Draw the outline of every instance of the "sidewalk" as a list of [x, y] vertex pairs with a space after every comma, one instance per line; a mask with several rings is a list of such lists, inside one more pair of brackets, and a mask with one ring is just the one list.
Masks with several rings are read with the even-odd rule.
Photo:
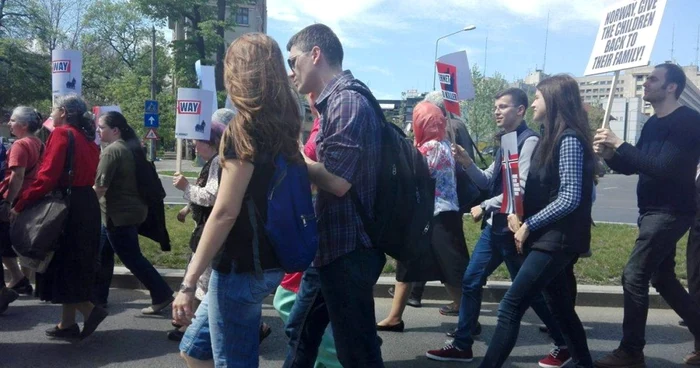
[[[582, 285], [578, 285], [577, 306], [605, 307], [623, 308], [623, 291], [621, 286]], [[114, 275], [111, 286], [115, 288], [132, 289], [144, 289], [143, 285], [124, 267], [115, 267]], [[510, 286], [511, 282], [497, 281], [489, 281], [483, 290], [483, 303], [498, 303]], [[423, 299], [430, 300], [447, 300], [447, 294], [440, 282], [435, 281], [426, 283]], [[388, 289], [394, 285], [396, 279], [392, 276], [381, 276], [374, 289], [374, 296], [380, 298], [389, 298]], [[174, 290], [178, 289], [184, 275], [184, 270], [170, 269], [159, 269], [160, 273]], [[650, 303], [650, 308], [665, 309], [670, 308], [656, 290], [651, 288], [649, 293]]]

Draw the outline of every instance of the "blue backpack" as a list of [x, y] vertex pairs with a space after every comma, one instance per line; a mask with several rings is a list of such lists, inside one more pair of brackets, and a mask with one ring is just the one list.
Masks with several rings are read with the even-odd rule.
[[[275, 169], [268, 191], [267, 200], [267, 217], [264, 221], [264, 235], [270, 243], [283, 270], [288, 273], [305, 271], [314, 259], [318, 249], [318, 235], [316, 218], [312, 202], [311, 187], [306, 164], [289, 164], [282, 154], [278, 154], [274, 161]], [[262, 275], [262, 268], [260, 262], [260, 250], [259, 245], [260, 233], [256, 219], [259, 213], [251, 196], [247, 201], [249, 216], [253, 232], [253, 258], [256, 275]]]

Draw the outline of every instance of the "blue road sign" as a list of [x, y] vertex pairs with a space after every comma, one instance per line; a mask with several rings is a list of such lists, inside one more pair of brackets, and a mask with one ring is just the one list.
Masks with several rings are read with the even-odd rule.
[[145, 110], [144, 110], [146, 114], [158, 114], [158, 101], [154, 100], [146, 100], [145, 103]]
[[147, 113], [145, 114], [144, 115], [144, 126], [147, 128], [158, 128], [159, 126], [159, 115], [157, 114], [153, 114]]

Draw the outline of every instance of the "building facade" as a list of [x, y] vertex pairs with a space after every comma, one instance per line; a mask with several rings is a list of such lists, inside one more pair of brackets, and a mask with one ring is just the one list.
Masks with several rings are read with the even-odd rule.
[[649, 118], [649, 115], [645, 114], [644, 107], [646, 102], [640, 97], [619, 97], [614, 99], [610, 114], [614, 119], [609, 121], [609, 127], [615, 134], [626, 142], [634, 145], [638, 140], [643, 126]]
[[[239, 3], [234, 15], [236, 24], [234, 31], [225, 31], [224, 39], [227, 46], [234, 40], [243, 34], [253, 32], [257, 32], [266, 33], [267, 29], [267, 10], [266, 6], [267, 0], [246, 0]], [[168, 26], [173, 32], [173, 40], [179, 40], [186, 39], [186, 25], [184, 19], [168, 19]], [[216, 1], [211, 0], [212, 6], [216, 7]], [[230, 12], [226, 11], [227, 17], [230, 17]]]
[[[653, 71], [654, 66], [646, 66], [626, 70], [621, 72], [615, 87], [614, 97], [623, 99], [642, 98], [644, 93], [643, 86], [647, 76]], [[585, 103], [596, 104], [604, 104], [608, 97], [612, 88], [613, 75], [600, 75], [598, 76], [586, 76], [576, 78], [579, 83], [582, 98]], [[687, 83], [683, 93], [679, 101], [684, 105], [700, 111], [700, 69], [694, 65], [682, 67], [687, 77]], [[643, 102], [642, 113], [649, 116], [654, 114], [652, 106], [647, 102]]]

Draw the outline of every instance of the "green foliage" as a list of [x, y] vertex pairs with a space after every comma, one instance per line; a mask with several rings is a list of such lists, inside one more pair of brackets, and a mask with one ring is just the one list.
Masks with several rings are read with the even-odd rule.
[[40, 101], [50, 99], [51, 89], [50, 57], [28, 51], [25, 41], [0, 38], [0, 108], [10, 109], [18, 105], [35, 105]]
[[498, 72], [492, 77], [485, 77], [479, 69], [477, 65], [472, 66], [472, 78], [475, 90], [475, 98], [471, 101], [465, 101], [461, 103], [462, 113], [462, 117], [466, 119], [469, 130], [472, 137], [477, 145], [483, 143], [490, 144], [497, 130], [493, 115], [493, 110], [494, 96], [508, 86], [507, 82]]

